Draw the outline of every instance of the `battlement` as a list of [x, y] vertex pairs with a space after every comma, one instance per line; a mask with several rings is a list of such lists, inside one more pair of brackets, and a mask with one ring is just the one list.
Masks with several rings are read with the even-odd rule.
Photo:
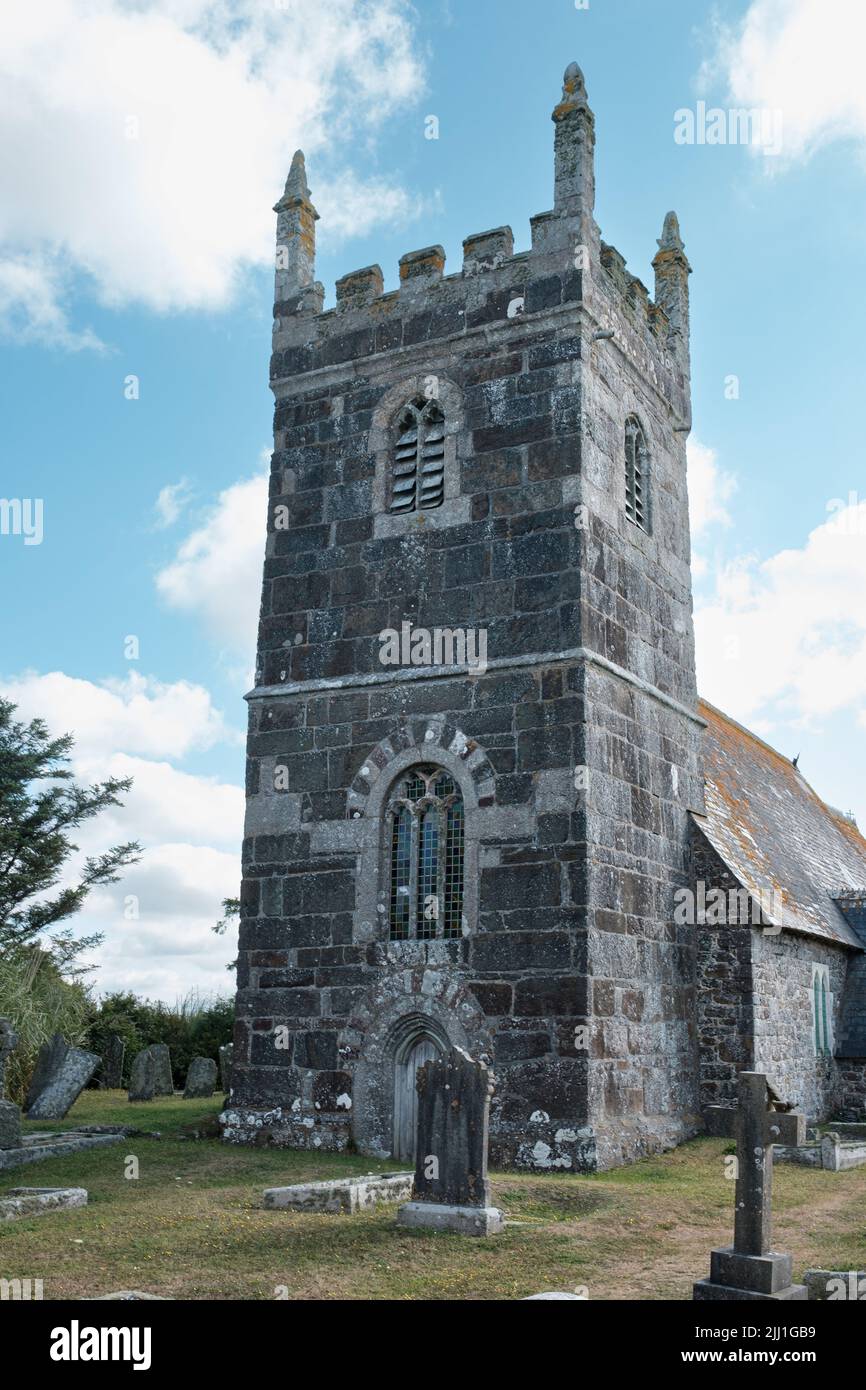
[[602, 241], [594, 216], [594, 120], [580, 69], [572, 63], [565, 73], [562, 99], [552, 113], [555, 126], [555, 206], [531, 218], [531, 249], [515, 253], [513, 229], [504, 225], [465, 238], [462, 269], [446, 275], [446, 253], [440, 245], [427, 246], [399, 257], [399, 288], [385, 292], [383, 270], [377, 264], [347, 273], [336, 282], [336, 307], [323, 311], [325, 288], [314, 280], [315, 222], [318, 216], [311, 202], [302, 153], [296, 153], [283, 198], [278, 205], [278, 247], [271, 382], [274, 386], [298, 375], [428, 343], [501, 328], [505, 332], [538, 316], [571, 315], [584, 321], [591, 338], [617, 340], [631, 355], [653, 358], [653, 373], [669, 398], [682, 389], [688, 376], [688, 266], [675, 214], [668, 213], [654, 262], [655, 298], [613, 247]]

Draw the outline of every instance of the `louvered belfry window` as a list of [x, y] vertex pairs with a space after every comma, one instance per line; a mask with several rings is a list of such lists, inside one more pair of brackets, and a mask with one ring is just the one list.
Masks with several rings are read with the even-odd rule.
[[647, 492], [648, 482], [648, 453], [642, 428], [636, 418], [632, 417], [626, 423], [625, 435], [626, 493], [626, 514], [629, 520], [647, 532], [648, 506]]
[[462, 936], [464, 865], [464, 809], [461, 794], [449, 774], [434, 766], [418, 766], [405, 773], [393, 790], [387, 808], [388, 883], [389, 891], [389, 935], [392, 940], [456, 939]]
[[393, 453], [389, 510], [393, 513], [405, 513], [439, 507], [444, 499], [445, 421], [439, 402], [422, 396], [407, 404], [398, 418]]

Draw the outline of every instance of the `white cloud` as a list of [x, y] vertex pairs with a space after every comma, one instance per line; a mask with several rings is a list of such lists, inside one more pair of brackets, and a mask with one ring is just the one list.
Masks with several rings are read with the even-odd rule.
[[[863, 80], [863, 54], [866, 49], [866, 7], [850, 0], [753, 0], [738, 26], [723, 26], [714, 67], [725, 70], [731, 102], [738, 107], [759, 107], [783, 113], [782, 160], [790, 162], [804, 158], [826, 143], [845, 137], [866, 143], [866, 84]], [[778, 161], [770, 159], [765, 166], [770, 170]]]
[[410, 202], [396, 185], [380, 178], [368, 186], [347, 169], [339, 151], [421, 93], [422, 83], [408, 0], [328, 0], [328, 4], [240, 0], [42, 0], [38, 5], [0, 5], [0, 258], [0, 301], [18, 317], [30, 306], [30, 331], [69, 348], [97, 344], [70, 330], [63, 316], [61, 288], [84, 272], [106, 306], [140, 304], [158, 310], [225, 306], [246, 266], [273, 264], [274, 213], [294, 147], [306, 148], [314, 194], [329, 208], [334, 200], [330, 177], [343, 204], [329, 236], [409, 214]]
[[155, 505], [157, 516], [157, 527], [162, 530], [174, 525], [191, 499], [192, 489], [188, 479], [182, 478], [179, 482], [164, 486], [159, 492]]
[[266, 475], [235, 483], [220, 494], [214, 506], [180, 546], [175, 557], [157, 576], [157, 590], [174, 609], [198, 616], [221, 647], [252, 664], [261, 592], [268, 490]]
[[837, 508], [831, 518], [811, 532], [803, 548], [784, 550], [764, 562], [742, 557], [717, 573], [714, 597], [695, 611], [699, 685], [703, 695], [745, 723], [757, 713], [806, 723], [848, 709], [862, 717], [866, 704], [866, 610], [861, 599], [866, 590], [866, 501]]
[[237, 741], [238, 735], [229, 729], [205, 688], [183, 681], [167, 684], [131, 671], [124, 680], [107, 679], [97, 683], [56, 672], [41, 674], [30, 672], [0, 680], [0, 691], [19, 707], [19, 718], [43, 717], [53, 734], [72, 732], [78, 758], [91, 762], [107, 758], [116, 750], [147, 756], [179, 758], [196, 749], [207, 749], [226, 739]]
[[0, 333], [19, 342], [43, 343], [70, 351], [89, 349], [101, 351], [104, 346], [91, 330], [73, 331], [63, 305], [64, 295], [60, 265], [43, 255], [22, 254], [10, 256], [0, 252]]
[[[52, 733], [73, 732], [72, 769], [77, 780], [86, 784], [114, 776], [134, 780], [120, 807], [111, 807], [76, 832], [77, 852], [70, 858], [65, 881], [73, 882], [84, 858], [104, 851], [109, 845], [138, 840], [143, 850], [140, 862], [123, 873], [120, 882], [96, 890], [70, 925], [80, 935], [103, 931], [106, 940], [89, 959], [100, 967], [93, 979], [97, 990], [124, 989], [170, 1001], [191, 989], [230, 991], [233, 983], [224, 965], [235, 956], [236, 933], [216, 938], [211, 929], [222, 913], [222, 899], [237, 894], [241, 875], [240, 853], [243, 831], [244, 793], [241, 786], [179, 770], [166, 760], [229, 738], [240, 746], [241, 737], [228, 731], [205, 690], [180, 682], [170, 686], [132, 673], [124, 682], [93, 683], [56, 672], [41, 676], [32, 672], [0, 682], [0, 692], [18, 705], [18, 718], [43, 717]], [[130, 898], [136, 899], [132, 918]]]
[[691, 438], [687, 447], [690, 529], [692, 544], [692, 574], [698, 580], [707, 574], [709, 566], [704, 554], [695, 548], [696, 543], [702, 541], [712, 526], [729, 527], [732, 519], [726, 506], [736, 490], [737, 484], [735, 477], [720, 468], [717, 461], [717, 451]]

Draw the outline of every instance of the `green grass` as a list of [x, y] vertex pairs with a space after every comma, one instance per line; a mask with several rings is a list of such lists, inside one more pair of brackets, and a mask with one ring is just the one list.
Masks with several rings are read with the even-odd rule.
[[[264, 1187], [395, 1168], [367, 1157], [228, 1146], [216, 1140], [184, 1137], [217, 1114], [214, 1102], [187, 1102], [178, 1097], [131, 1106], [123, 1093], [85, 1092], [65, 1123], [128, 1123], [162, 1138], [130, 1137], [120, 1144], [1, 1173], [0, 1193], [18, 1185], [81, 1185], [89, 1191], [89, 1207], [0, 1225], [0, 1278], [43, 1278], [45, 1299], [95, 1295], [127, 1287], [187, 1299], [274, 1299], [284, 1287], [291, 1299], [515, 1299], [544, 1289], [586, 1287], [591, 1298], [688, 1299], [692, 1282], [708, 1273], [709, 1249], [731, 1239], [733, 1190], [723, 1176], [724, 1140], [699, 1139], [669, 1154], [601, 1175], [493, 1173], [493, 1198], [512, 1223], [500, 1237], [482, 1239], [398, 1230], [392, 1206], [354, 1217], [264, 1211], [259, 1204]], [[776, 1246], [793, 1252], [796, 1267], [866, 1268], [866, 1169], [836, 1174], [779, 1164], [775, 1177]], [[135, 1158], [139, 1177], [127, 1176]], [[25, 1132], [47, 1126], [25, 1123]]]

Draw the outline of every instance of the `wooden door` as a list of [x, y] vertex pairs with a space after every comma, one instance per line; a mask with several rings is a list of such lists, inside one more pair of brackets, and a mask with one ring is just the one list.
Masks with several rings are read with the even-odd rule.
[[395, 1064], [394, 1109], [394, 1157], [404, 1162], [414, 1163], [415, 1157], [417, 1122], [417, 1105], [416, 1074], [419, 1066], [440, 1056], [442, 1051], [432, 1038], [422, 1035], [411, 1043], [397, 1058]]

